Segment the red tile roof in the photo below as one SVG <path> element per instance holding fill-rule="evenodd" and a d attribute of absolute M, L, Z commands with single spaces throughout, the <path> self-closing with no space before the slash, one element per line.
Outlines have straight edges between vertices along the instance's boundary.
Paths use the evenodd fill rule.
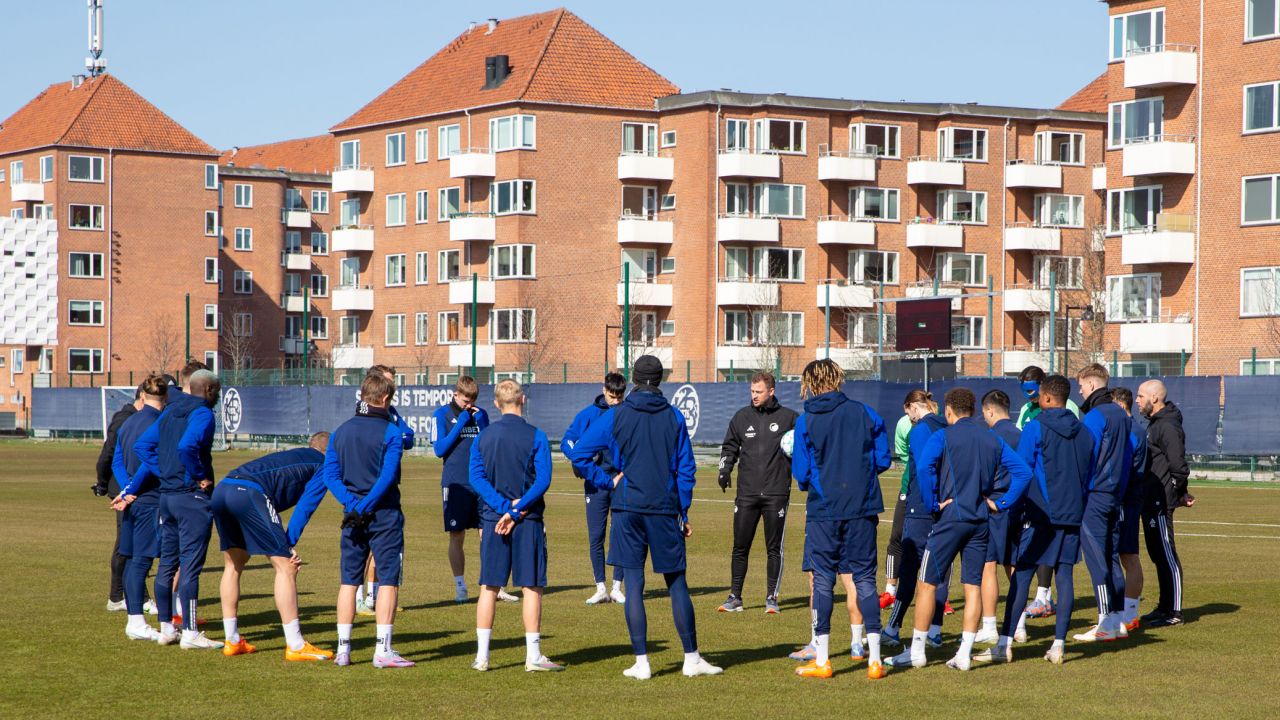
<path fill-rule="evenodd" d="M 680 92 L 677 87 L 566 9 L 502 20 L 491 33 L 485 23 L 468 30 L 346 120 L 331 128 L 337 131 L 470 108 L 522 100 L 584 106 L 653 109 L 655 98 Z M 498 88 L 484 89 L 485 57 L 504 54 L 509 56 L 510 74 Z"/>
<path fill-rule="evenodd" d="M 1104 72 L 1057 107 L 1057 110 L 1085 112 L 1106 113 L 1108 109 L 1107 96 L 1107 74 Z"/>
<path fill-rule="evenodd" d="M 332 135 L 321 135 L 267 144 L 240 148 L 224 151 L 219 159 L 219 163 L 224 165 L 231 164 L 239 168 L 285 169 L 290 172 L 328 174 L 335 163 L 334 149 L 335 141 Z"/>
<path fill-rule="evenodd" d="M 70 81 L 52 85 L 0 124 L 0 155 L 54 145 L 154 152 L 216 155 L 217 151 L 194 135 L 112 75 L 105 74 L 98 77 L 86 79 L 80 87 L 74 89 Z"/>

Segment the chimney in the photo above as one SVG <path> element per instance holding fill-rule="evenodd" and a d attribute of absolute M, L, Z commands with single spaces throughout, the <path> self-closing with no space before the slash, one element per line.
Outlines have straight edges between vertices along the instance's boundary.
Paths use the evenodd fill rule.
<path fill-rule="evenodd" d="M 468 32 L 472 31 L 476 28 L 477 24 L 475 21 L 471 21 L 468 25 Z"/>
<path fill-rule="evenodd" d="M 500 87 L 510 74 L 509 55 L 503 55 L 489 56 L 485 58 L 485 82 L 484 89 L 492 89 Z"/>
<path fill-rule="evenodd" d="M 485 34 L 488 35 L 493 33 L 496 28 L 498 24 L 498 18 L 488 18 L 487 23 L 488 27 Z"/>
<path fill-rule="evenodd" d="M 74 74 L 71 79 L 71 85 L 72 89 L 76 89 L 82 86 L 85 80 L 85 75 L 81 74 Z"/>

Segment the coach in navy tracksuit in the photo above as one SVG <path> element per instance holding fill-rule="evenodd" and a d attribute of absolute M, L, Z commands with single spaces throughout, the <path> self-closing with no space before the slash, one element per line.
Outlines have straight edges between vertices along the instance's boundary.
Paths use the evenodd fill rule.
<path fill-rule="evenodd" d="M 159 503 L 158 514 L 160 564 L 153 589 L 162 623 L 162 633 L 167 629 L 165 622 L 174 614 L 172 582 L 175 573 L 180 572 L 177 594 L 184 601 L 181 646 L 185 649 L 210 649 L 222 647 L 198 632 L 196 615 L 200 578 L 212 531 L 212 515 L 208 500 L 214 484 L 211 451 L 215 423 L 212 408 L 216 403 L 221 389 L 218 377 L 208 370 L 198 370 L 188 378 L 187 392 L 173 393 L 163 413 L 134 445 L 145 469 L 159 478 Z"/>
<path fill-rule="evenodd" d="M 717 674 L 722 670 L 709 664 L 699 655 L 692 603 L 685 576 L 685 538 L 693 532 L 688 520 L 696 471 L 685 418 L 666 399 L 659 388 L 663 373 L 662 363 L 655 357 L 648 355 L 637 358 L 633 370 L 634 390 L 623 402 L 600 415 L 567 455 L 578 471 L 613 485 L 609 564 L 622 568 L 629 598 L 625 613 L 636 663 L 623 674 L 636 679 L 649 679 L 651 672 L 647 655 L 647 622 L 643 599 L 646 555 L 650 556 L 654 572 L 663 573 L 670 595 L 675 624 L 685 652 L 683 672 L 686 676 Z M 611 480 L 605 477 L 594 461 L 602 450 L 618 472 Z"/>
<path fill-rule="evenodd" d="M 1114 401 L 1106 386 L 1110 375 L 1101 365 L 1092 364 L 1077 375 L 1081 393 L 1086 399 L 1081 408 L 1083 415 L 1082 422 L 1094 440 L 1093 474 L 1081 526 L 1082 551 L 1098 599 L 1099 623 L 1089 631 L 1076 635 L 1075 639 L 1088 642 L 1112 640 L 1128 635 L 1122 624 L 1120 612 L 1124 595 L 1124 577 L 1118 558 L 1121 509 L 1132 467 L 1131 418 Z"/>
<path fill-rule="evenodd" d="M 466 530 L 480 528 L 478 500 L 468 481 L 470 449 L 475 439 L 489 424 L 489 418 L 484 410 L 475 406 L 479 387 L 473 378 L 463 375 L 456 383 L 452 401 L 434 412 L 432 427 L 432 448 L 435 456 L 444 459 L 441 480 L 444 530 L 449 533 L 448 559 L 455 579 L 455 601 L 464 603 L 467 598 L 463 544 Z"/>
<path fill-rule="evenodd" d="M 589 552 L 596 588 L 595 593 L 585 602 L 590 605 L 612 601 L 624 603 L 625 599 L 621 589 L 622 571 L 619 566 L 614 567 L 612 592 L 607 591 L 605 585 L 605 561 L 604 544 L 610 508 L 611 486 L 601 487 L 586 474 L 575 467 L 574 474 L 583 479 Z M 625 391 L 625 378 L 617 373 L 610 373 L 605 376 L 602 393 L 595 398 L 594 402 L 576 415 L 561 439 L 561 450 L 567 459 L 570 450 L 592 422 L 609 409 L 622 401 Z M 599 453 L 594 464 L 608 478 L 612 478 L 616 473 L 605 454 Z"/>

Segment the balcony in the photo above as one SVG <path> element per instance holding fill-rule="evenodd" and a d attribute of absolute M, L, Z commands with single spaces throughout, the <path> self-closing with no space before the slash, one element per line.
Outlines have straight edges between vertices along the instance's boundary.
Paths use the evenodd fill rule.
<path fill-rule="evenodd" d="M 285 225 L 289 228 L 305 229 L 311 227 L 311 212 L 305 209 L 288 209 L 283 211 Z"/>
<path fill-rule="evenodd" d="M 963 162 L 956 160 L 941 160 L 930 157 L 917 156 L 909 159 L 907 165 L 907 183 L 913 185 L 964 185 L 965 170 Z"/>
<path fill-rule="evenodd" d="M 776 217 L 766 217 L 749 214 L 725 214 L 717 218 L 716 234 L 718 242 L 757 242 L 778 243 L 780 238 L 780 223 Z"/>
<path fill-rule="evenodd" d="M 1050 367 L 1049 353 L 1045 350 L 1021 349 L 1015 348 L 1003 351 L 1003 370 L 1005 374 L 1017 373 L 1029 366 L 1034 365 L 1046 369 Z"/>
<path fill-rule="evenodd" d="M 872 182 L 876 180 L 876 154 L 857 151 L 832 151 L 821 145 L 819 149 L 818 180 L 825 181 Z"/>
<path fill-rule="evenodd" d="M 367 166 L 337 167 L 332 173 L 331 182 L 332 193 L 365 193 L 372 192 L 374 187 L 374 176 L 372 168 Z"/>
<path fill-rule="evenodd" d="M 1195 260 L 1195 247 L 1194 216 L 1168 213 L 1159 213 L 1155 227 L 1128 229 L 1121 237 L 1121 263 L 1128 265 L 1161 264 L 1192 264 Z"/>
<path fill-rule="evenodd" d="M 44 202 L 45 198 L 44 187 L 44 183 L 34 182 L 13 182 L 11 185 L 11 202 Z"/>
<path fill-rule="evenodd" d="M 306 343 L 300 338 L 296 338 L 284 337 L 282 343 L 282 352 L 289 355 L 300 355 L 304 353 Z"/>
<path fill-rule="evenodd" d="M 636 359 L 644 355 L 651 355 L 660 360 L 664 368 L 672 371 L 674 362 L 674 354 L 671 346 L 656 346 L 651 343 L 647 344 L 632 342 L 630 346 L 630 362 L 633 366 Z M 615 352 L 617 367 L 622 367 L 626 359 L 623 352 L 624 347 L 620 343 Z"/>
<path fill-rule="evenodd" d="M 654 216 L 632 215 L 622 215 L 617 222 L 617 242 L 624 245 L 629 244 L 638 244 L 647 246 L 658 245 L 670 245 L 673 241 L 673 222 L 669 220 L 658 220 Z"/>
<path fill-rule="evenodd" d="M 1010 188 L 1029 188 L 1060 189 L 1062 185 L 1062 169 L 1060 165 L 1042 164 L 1036 164 L 1018 160 L 1014 160 L 1005 165 L 1005 185 Z"/>
<path fill-rule="evenodd" d="M 819 309 L 831 308 L 860 309 L 868 309 L 874 306 L 873 300 L 874 294 L 871 286 L 852 284 L 843 280 L 820 282 L 816 288 L 816 304 Z"/>
<path fill-rule="evenodd" d="M 907 248 L 924 247 L 947 248 L 959 249 L 963 248 L 963 225 L 956 223 L 922 222 L 912 222 L 907 225 Z"/>
<path fill-rule="evenodd" d="M 484 278 L 478 278 L 473 282 L 470 278 L 453 280 L 449 284 L 449 304 L 471 304 L 474 296 L 475 303 L 493 305 L 496 299 L 496 281 Z"/>
<path fill-rule="evenodd" d="M 1124 176 L 1129 177 L 1175 174 L 1191 174 L 1195 173 L 1196 149 L 1194 136 L 1162 135 L 1131 140 L 1122 147 L 1122 170 Z"/>
<path fill-rule="evenodd" d="M 1003 296 L 1003 308 L 1005 312 L 1050 313 L 1050 289 L 1036 286 L 1010 286 L 1005 288 Z M 1060 300 L 1055 298 L 1053 305 L 1057 305 Z"/>
<path fill-rule="evenodd" d="M 1093 165 L 1091 172 L 1091 189 L 1098 191 L 1105 191 L 1107 188 L 1107 167 L 1105 163 Z"/>
<path fill-rule="evenodd" d="M 493 213 L 459 213 L 451 216 L 449 223 L 449 235 L 451 241 L 492 241 L 496 239 L 496 222 Z"/>
<path fill-rule="evenodd" d="M 778 353 L 787 349 L 774 346 L 769 346 L 726 344 L 716 346 L 716 358 L 717 368 L 722 369 L 732 368 L 736 370 L 774 369 L 778 360 Z"/>
<path fill-rule="evenodd" d="M 1004 230 L 1004 250 L 1009 251 L 1059 251 L 1061 247 L 1061 230 L 1057 227 L 1042 226 L 1030 223 L 1017 223 L 1007 226 Z"/>
<path fill-rule="evenodd" d="M 1176 317 L 1165 315 L 1142 322 L 1131 322 L 1120 325 L 1120 351 L 1128 353 L 1169 353 L 1190 352 L 1193 348 L 1193 326 L 1188 315 L 1184 314 Z"/>
<path fill-rule="evenodd" d="M 332 250 L 336 252 L 371 252 L 374 247 L 374 233 L 372 225 L 351 225 L 347 226 L 338 226 L 333 230 L 331 238 Z"/>
<path fill-rule="evenodd" d="M 286 294 L 281 296 L 281 307 L 287 313 L 301 313 L 305 311 L 305 300 L 303 294 Z"/>
<path fill-rule="evenodd" d="M 448 346 L 448 358 L 450 367 L 470 367 L 472 360 L 472 347 L 469 341 L 459 343 Z M 496 352 L 495 346 L 491 344 L 478 343 L 475 348 L 475 366 L 490 368 L 495 366 Z"/>
<path fill-rule="evenodd" d="M 717 282 L 716 287 L 716 302 L 718 306 L 773 306 L 779 303 L 779 289 L 777 283 L 744 278 L 742 279 L 724 279 Z"/>
<path fill-rule="evenodd" d="M 494 177 L 496 173 L 496 155 L 485 148 L 471 148 L 450 156 L 449 161 L 449 174 L 451 178 Z"/>
<path fill-rule="evenodd" d="M 874 364 L 873 350 L 870 348 L 845 345 L 838 346 L 833 343 L 829 349 L 821 342 L 816 351 L 815 360 L 832 359 L 844 370 L 860 369 L 869 370 L 873 368 Z"/>
<path fill-rule="evenodd" d="M 638 282 L 632 281 L 629 290 L 630 295 L 629 299 L 632 306 L 642 306 L 673 307 L 673 286 L 669 283 L 647 282 Z M 618 283 L 617 290 L 617 304 L 621 307 L 624 303 L 625 283 Z"/>
<path fill-rule="evenodd" d="M 905 289 L 905 296 L 912 299 L 935 297 L 956 297 L 952 302 L 952 311 L 959 312 L 963 306 L 963 301 L 959 296 L 964 294 L 964 286 L 953 283 L 940 283 L 936 289 L 931 281 L 927 280 L 908 285 Z"/>
<path fill-rule="evenodd" d="M 1197 83 L 1198 65 L 1195 45 L 1175 44 L 1164 44 L 1129 50 L 1126 54 L 1124 62 L 1124 84 L 1126 88 L 1155 88 L 1176 85 L 1193 85 Z"/>
<path fill-rule="evenodd" d="M 368 346 L 348 345 L 335 345 L 331 352 L 332 366 L 336 369 L 365 369 L 371 367 L 374 363 L 374 355 L 373 348 Z"/>
<path fill-rule="evenodd" d="M 780 178 L 780 157 L 776 154 L 754 153 L 743 150 L 721 150 L 717 157 L 717 176 L 721 178 L 732 177 L 750 177 L 776 179 Z"/>
<path fill-rule="evenodd" d="M 332 292 L 331 306 L 333 311 L 372 311 L 374 302 L 374 295 L 371 286 L 347 286 L 337 288 Z"/>
<path fill-rule="evenodd" d="M 817 241 L 819 245 L 874 245 L 876 238 L 876 226 L 874 221 L 863 219 L 834 216 L 825 216 L 818 219 L 817 226 Z"/>
<path fill-rule="evenodd" d="M 674 177 L 674 158 L 654 154 L 634 153 L 622 153 L 618 158 L 617 164 L 618 180 L 627 180 L 671 181 Z"/>
<path fill-rule="evenodd" d="M 298 271 L 307 271 L 311 269 L 311 257 L 309 254 L 295 253 L 287 253 L 284 257 L 285 266 L 287 270 Z"/>

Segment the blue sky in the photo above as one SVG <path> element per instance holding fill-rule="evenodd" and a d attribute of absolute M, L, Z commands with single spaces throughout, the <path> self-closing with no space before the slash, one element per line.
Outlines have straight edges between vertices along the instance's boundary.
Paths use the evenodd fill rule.
<path fill-rule="evenodd" d="M 581 0 L 567 7 L 686 91 L 723 89 L 865 99 L 967 102 L 1052 107 L 1104 70 L 1106 43 L 1105 3 L 1058 0 L 893 0 L 889 1 L 745 0 L 726 2 Z M 322 133 L 367 102 L 465 29 L 469 21 L 539 12 L 555 5 L 501 0 L 449 4 L 410 0 L 106 0 L 106 50 L 109 70 L 207 142 L 224 149 Z M 47 86 L 82 71 L 87 44 L 84 0 L 3 1 L 0 119 L 8 116 Z"/>

